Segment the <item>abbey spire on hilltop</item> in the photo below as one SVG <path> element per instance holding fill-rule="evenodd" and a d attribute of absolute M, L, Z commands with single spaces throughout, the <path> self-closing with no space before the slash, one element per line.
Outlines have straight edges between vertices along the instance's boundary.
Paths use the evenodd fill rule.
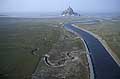
<path fill-rule="evenodd" d="M 64 16 L 79 16 L 81 15 L 75 12 L 74 11 L 70 6 L 65 10 L 63 11 L 61 15 Z"/>

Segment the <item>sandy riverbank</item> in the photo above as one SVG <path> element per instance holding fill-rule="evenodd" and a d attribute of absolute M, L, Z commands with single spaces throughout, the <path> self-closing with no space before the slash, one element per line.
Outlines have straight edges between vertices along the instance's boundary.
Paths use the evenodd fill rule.
<path fill-rule="evenodd" d="M 83 38 L 78 35 L 77 33 L 72 30 L 69 29 L 67 30 L 73 33 L 78 36 L 79 36 L 79 40 L 80 38 L 83 42 L 85 46 L 87 57 L 88 64 L 89 68 L 89 73 L 90 71 L 89 75 L 90 79 L 94 79 L 94 71 L 91 58 L 90 57 L 88 49 L 86 44 Z M 73 25 L 73 26 L 77 27 L 74 25 Z"/>

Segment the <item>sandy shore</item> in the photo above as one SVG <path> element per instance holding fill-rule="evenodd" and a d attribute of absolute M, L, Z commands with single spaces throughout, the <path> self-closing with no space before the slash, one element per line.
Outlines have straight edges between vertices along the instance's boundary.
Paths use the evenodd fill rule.
<path fill-rule="evenodd" d="M 117 56 L 111 49 L 105 41 L 106 40 L 104 40 L 99 36 L 89 31 L 75 25 L 76 24 L 71 24 L 74 26 L 79 29 L 84 30 L 86 32 L 87 32 L 92 35 L 100 41 L 101 43 L 109 53 L 112 57 L 114 60 L 118 65 L 120 68 L 120 60 Z"/>

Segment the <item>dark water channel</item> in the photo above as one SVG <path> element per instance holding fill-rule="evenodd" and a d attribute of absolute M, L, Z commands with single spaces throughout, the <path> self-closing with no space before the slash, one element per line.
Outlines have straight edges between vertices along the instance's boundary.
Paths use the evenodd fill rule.
<path fill-rule="evenodd" d="M 69 24 L 65 24 L 64 27 L 65 29 L 74 31 L 76 33 L 81 37 L 84 39 L 89 51 L 93 66 L 95 79 L 120 79 L 120 68 L 117 64 L 113 59 L 106 49 L 104 47 L 95 37 L 88 33 L 84 31 L 73 26 L 72 25 L 71 23 L 67 23 Z"/>

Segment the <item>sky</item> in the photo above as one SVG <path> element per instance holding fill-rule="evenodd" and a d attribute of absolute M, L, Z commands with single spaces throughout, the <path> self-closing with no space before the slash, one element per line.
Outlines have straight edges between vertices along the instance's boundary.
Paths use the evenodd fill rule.
<path fill-rule="evenodd" d="M 120 0 L 0 0 L 0 12 L 58 12 L 62 11 L 68 7 L 70 5 L 75 11 L 84 12 L 102 12 L 100 13 L 108 12 L 106 13 L 111 12 L 120 12 Z"/>

